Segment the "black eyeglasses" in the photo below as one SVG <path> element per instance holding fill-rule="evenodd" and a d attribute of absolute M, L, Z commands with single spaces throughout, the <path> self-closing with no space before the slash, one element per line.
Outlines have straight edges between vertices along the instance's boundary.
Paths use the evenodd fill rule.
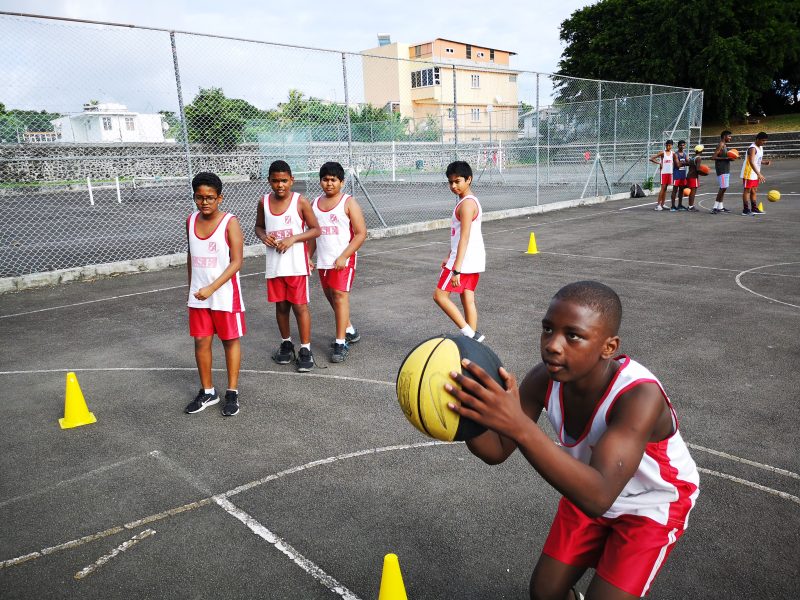
<path fill-rule="evenodd" d="M 216 199 L 217 201 L 218 196 L 194 196 L 194 200 L 196 204 L 212 204 Z"/>

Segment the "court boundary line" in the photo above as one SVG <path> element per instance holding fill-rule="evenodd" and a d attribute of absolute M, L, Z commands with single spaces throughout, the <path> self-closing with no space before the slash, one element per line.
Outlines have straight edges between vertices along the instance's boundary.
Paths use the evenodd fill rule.
<path fill-rule="evenodd" d="M 790 306 L 796 308 L 800 308 L 800 306 L 772 298 L 754 291 L 741 283 L 741 277 L 759 269 L 785 265 L 798 264 L 797 260 L 790 262 L 776 263 L 754 267 L 740 272 L 736 275 L 735 280 L 736 283 L 739 287 L 752 294 L 775 303 Z M 786 277 L 798 277 L 790 275 Z"/>

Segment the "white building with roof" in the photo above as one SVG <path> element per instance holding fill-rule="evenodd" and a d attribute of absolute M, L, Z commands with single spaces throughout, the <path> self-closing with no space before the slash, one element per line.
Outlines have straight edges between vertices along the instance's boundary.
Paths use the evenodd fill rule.
<path fill-rule="evenodd" d="M 60 142 L 75 143 L 154 143 L 175 142 L 171 139 L 167 140 L 164 136 L 167 126 L 161 115 L 132 112 L 125 105 L 116 103 L 88 103 L 83 105 L 83 112 L 62 117 L 53 121 L 54 130 Z"/>

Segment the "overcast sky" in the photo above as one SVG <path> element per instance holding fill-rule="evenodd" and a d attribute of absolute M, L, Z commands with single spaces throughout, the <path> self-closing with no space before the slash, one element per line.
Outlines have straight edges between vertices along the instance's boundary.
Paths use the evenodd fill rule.
<path fill-rule="evenodd" d="M 511 67 L 540 72 L 555 72 L 563 47 L 559 39 L 559 24 L 574 11 L 592 2 L 577 0 L 526 3 L 503 0 L 491 2 L 466 0 L 444 3 L 419 0 L 391 3 L 345 0 L 303 3 L 248 0 L 0 0 L 0 11 L 17 12 L 114 22 L 259 40 L 270 42 L 355 52 L 377 46 L 377 33 L 389 33 L 394 41 L 417 43 L 440 37 L 516 52 Z M 0 101 L 8 107 L 77 112 L 88 99 L 123 102 L 135 110 L 146 111 L 176 108 L 175 87 L 169 39 L 164 33 L 101 29 L 0 17 L 1 77 L 12 84 L 0 92 Z M 185 100 L 189 103 L 199 87 L 220 86 L 231 97 L 244 97 L 261 108 L 268 108 L 285 97 L 288 87 L 296 87 L 310 94 L 342 102 L 341 59 L 338 55 L 217 41 L 194 37 L 178 37 L 177 44 Z M 348 82 L 353 81 L 350 101 L 360 101 L 360 65 L 348 60 Z M 520 84 L 521 99 L 526 95 Z"/>

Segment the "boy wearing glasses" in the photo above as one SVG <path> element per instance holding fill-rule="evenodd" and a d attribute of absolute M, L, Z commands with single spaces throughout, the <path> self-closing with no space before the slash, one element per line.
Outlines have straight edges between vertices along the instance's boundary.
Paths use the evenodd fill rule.
<path fill-rule="evenodd" d="M 195 357 L 202 387 L 196 397 L 185 409 L 186 413 L 193 414 L 219 402 L 219 396 L 212 382 L 212 340 L 215 333 L 221 340 L 225 351 L 228 381 L 228 385 L 222 410 L 223 416 L 233 416 L 239 412 L 238 391 L 238 377 L 241 360 L 240 338 L 246 331 L 243 300 L 239 277 L 243 259 L 243 236 L 237 217 L 219 210 L 222 199 L 222 182 L 216 174 L 202 171 L 193 178 L 192 187 L 197 210 L 190 215 L 187 221 L 187 237 L 188 243 L 187 266 L 189 285 L 189 331 L 195 342 Z"/>

